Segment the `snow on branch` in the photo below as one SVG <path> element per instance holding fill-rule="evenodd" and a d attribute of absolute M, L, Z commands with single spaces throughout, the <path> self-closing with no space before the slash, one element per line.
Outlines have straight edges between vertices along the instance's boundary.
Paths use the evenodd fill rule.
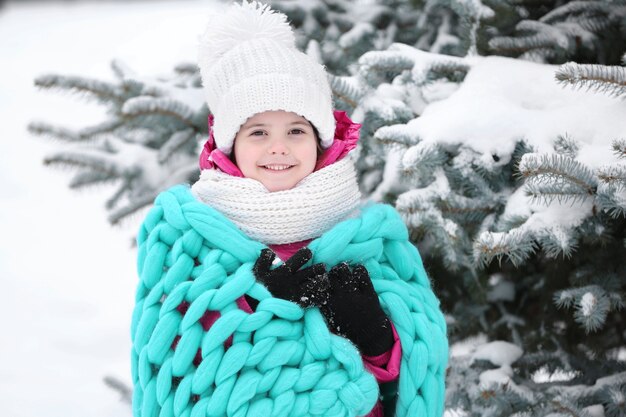
<path fill-rule="evenodd" d="M 30 123 L 29 129 L 32 133 L 64 140 L 63 149 L 45 157 L 44 164 L 75 168 L 76 173 L 71 180 L 70 187 L 79 188 L 105 183 L 115 183 L 117 188 L 106 202 L 110 222 L 118 222 L 150 203 L 158 192 L 174 184 L 191 182 L 198 176 L 197 159 L 199 144 L 207 135 L 208 108 L 205 104 L 197 70 L 190 64 L 182 64 L 170 78 L 156 78 L 140 76 L 120 61 L 112 61 L 111 66 L 117 82 L 113 83 L 97 81 L 79 77 L 49 76 L 38 77 L 37 83 L 44 87 L 70 90 L 83 91 L 93 95 L 109 107 L 107 119 L 94 125 L 88 126 L 75 131 L 43 122 Z"/>
<path fill-rule="evenodd" d="M 554 304 L 559 308 L 575 308 L 574 317 L 577 322 L 584 328 L 587 333 L 595 332 L 599 330 L 603 327 L 609 312 L 616 310 L 621 310 L 624 306 L 624 302 L 619 292 L 619 283 L 614 280 L 612 281 L 606 281 L 606 286 L 596 285 L 591 285 L 580 287 L 565 289 L 554 294 Z"/>
<path fill-rule="evenodd" d="M 66 76 L 51 74 L 39 76 L 35 80 L 35 85 L 43 89 L 67 91 L 90 98 L 94 99 L 106 105 L 111 102 L 118 103 L 122 102 L 124 98 L 124 92 L 117 85 L 110 83 L 78 76 Z"/>
<path fill-rule="evenodd" d="M 407 147 L 418 143 L 421 139 L 405 124 L 394 124 L 396 125 L 384 126 L 378 129 L 375 133 L 374 138 L 384 144 L 392 145 L 393 144 L 399 145 L 403 147 Z"/>
<path fill-rule="evenodd" d="M 331 75 L 329 77 L 331 88 L 335 97 L 342 100 L 350 106 L 350 107 L 355 108 L 358 102 L 362 97 L 365 89 L 360 88 L 359 84 L 363 84 L 363 82 L 359 82 L 355 77 L 335 76 Z"/>
<path fill-rule="evenodd" d="M 191 127 L 193 126 L 192 120 L 194 115 L 194 111 L 183 103 L 167 98 L 156 98 L 148 96 L 140 96 L 129 99 L 125 102 L 122 108 L 122 113 L 126 116 L 136 117 L 143 116 L 152 116 L 159 115 L 172 117 L 184 124 Z"/>
<path fill-rule="evenodd" d="M 505 255 L 515 266 L 519 266 L 533 254 L 537 248 L 533 235 L 527 231 L 520 228 L 521 229 L 512 230 L 507 233 L 503 233 L 483 232 L 474 240 L 473 249 L 475 264 L 481 267 L 485 267 L 495 258 L 500 262 Z"/>

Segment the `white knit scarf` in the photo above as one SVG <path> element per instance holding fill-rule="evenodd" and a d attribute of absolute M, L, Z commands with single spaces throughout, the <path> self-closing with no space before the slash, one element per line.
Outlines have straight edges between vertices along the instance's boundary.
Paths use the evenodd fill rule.
<path fill-rule="evenodd" d="M 192 187 L 192 193 L 201 201 L 221 212 L 250 237 L 265 244 L 285 244 L 318 237 L 338 223 L 351 215 L 358 207 L 361 197 L 356 178 L 356 173 L 352 159 L 348 156 L 307 176 L 292 189 L 282 191 L 270 192 L 257 180 L 232 176 L 215 169 L 203 170 L 199 179 Z"/>

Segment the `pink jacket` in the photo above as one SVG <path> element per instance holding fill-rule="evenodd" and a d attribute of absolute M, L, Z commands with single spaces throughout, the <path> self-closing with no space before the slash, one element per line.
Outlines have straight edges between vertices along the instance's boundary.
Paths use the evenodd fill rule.
<path fill-rule="evenodd" d="M 344 157 L 350 151 L 355 148 L 359 137 L 360 124 L 352 122 L 344 111 L 334 111 L 336 123 L 335 138 L 332 146 L 326 150 L 318 162 L 315 169 L 320 169 L 331 164 Z M 376 357 L 363 356 L 364 365 L 375 377 L 380 384 L 396 380 L 399 375 L 401 352 L 401 343 L 395 328 L 392 323 L 392 329 L 394 336 L 394 343 L 390 350 Z M 244 177 L 237 166 L 226 155 L 216 148 L 212 130 L 200 156 L 200 169 L 219 169 L 228 174 L 239 177 Z M 284 261 L 288 259 L 297 251 L 308 244 L 310 240 L 280 245 L 270 245 L 271 249 Z M 200 321 L 204 329 L 208 330 L 219 316 L 219 312 L 208 312 Z M 380 400 L 366 417 L 383 417 L 383 409 Z M 238 306 L 246 312 L 253 312 L 243 296 L 238 301 Z M 188 306 L 183 303 L 178 308 L 184 314 Z M 209 130 L 213 125 L 213 116 L 209 115 Z M 201 360 L 200 352 L 198 352 L 197 361 Z M 226 340 L 226 346 L 230 345 L 231 340 Z"/>

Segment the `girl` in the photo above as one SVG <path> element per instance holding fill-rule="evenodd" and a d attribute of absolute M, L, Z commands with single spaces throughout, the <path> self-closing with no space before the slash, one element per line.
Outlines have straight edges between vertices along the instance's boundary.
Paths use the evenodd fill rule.
<path fill-rule="evenodd" d="M 352 123 L 344 112 L 333 112 L 331 91 L 324 68 L 296 49 L 293 34 L 285 16 L 255 2 L 243 2 L 212 21 L 201 41 L 199 61 L 210 117 L 210 136 L 200 157 L 201 177 L 191 188 L 179 185 L 158 196 L 138 235 L 138 268 L 140 279 L 132 328 L 133 346 L 134 416 L 421 416 L 442 415 L 447 345 L 445 322 L 419 257 L 398 214 L 388 205 L 362 205 L 350 152 L 356 145 L 360 125 Z"/>

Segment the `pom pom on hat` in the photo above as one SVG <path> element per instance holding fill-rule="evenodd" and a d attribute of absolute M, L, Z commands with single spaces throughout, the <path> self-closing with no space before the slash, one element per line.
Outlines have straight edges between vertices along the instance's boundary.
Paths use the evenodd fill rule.
<path fill-rule="evenodd" d="M 295 37 L 285 15 L 257 2 L 245 2 L 234 4 L 223 13 L 211 19 L 205 33 L 201 36 L 199 48 L 199 65 L 208 106 L 215 118 L 214 135 L 217 148 L 228 155 L 231 151 L 234 139 L 240 127 L 247 119 L 255 114 L 271 110 L 282 110 L 296 113 L 310 121 L 319 130 L 322 147 L 327 148 L 332 144 L 335 127 L 332 105 L 332 94 L 324 67 L 295 47 Z"/>
<path fill-rule="evenodd" d="M 271 10 L 268 5 L 263 5 L 254 1 L 249 3 L 234 4 L 227 13 L 214 17 L 207 29 L 200 39 L 200 58 L 204 60 L 200 65 L 205 69 L 209 69 L 212 63 L 219 59 L 227 52 L 238 46 L 242 42 L 258 39 L 270 39 L 287 48 L 295 48 L 295 37 L 285 15 Z"/>

